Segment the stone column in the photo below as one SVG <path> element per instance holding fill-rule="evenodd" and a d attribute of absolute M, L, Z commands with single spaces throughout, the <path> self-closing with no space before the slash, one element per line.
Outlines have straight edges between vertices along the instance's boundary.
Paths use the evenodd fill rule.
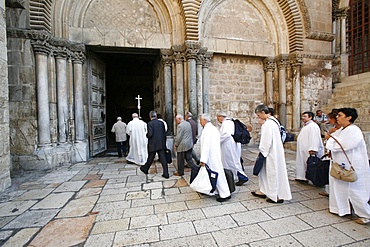
<path fill-rule="evenodd" d="M 346 54 L 346 43 L 347 45 L 346 38 L 346 23 L 347 13 L 348 9 L 347 8 L 343 8 L 345 9 L 342 9 L 340 19 L 340 26 L 341 30 L 340 35 L 341 40 L 340 41 L 340 53 L 342 54 Z"/>
<path fill-rule="evenodd" d="M 203 113 L 209 113 L 209 62 L 213 55 L 213 53 L 208 52 L 204 54 L 203 59 L 202 75 L 203 78 L 202 83 L 203 81 Z"/>
<path fill-rule="evenodd" d="M 48 59 L 48 55 L 50 52 L 49 46 L 46 42 L 37 40 L 32 43 L 35 56 L 36 81 L 37 87 L 37 103 L 38 117 L 37 121 L 38 125 L 38 146 L 40 147 L 51 146 L 50 131 L 50 120 L 49 105 L 48 82 L 48 65 L 47 67 Z"/>
<path fill-rule="evenodd" d="M 67 76 L 67 52 L 65 48 L 60 48 L 56 54 L 57 86 L 57 98 L 58 104 L 57 102 L 58 120 L 58 136 L 59 144 L 67 143 L 67 127 L 69 115 L 68 110 L 68 99 Z"/>
<path fill-rule="evenodd" d="M 335 54 L 336 50 L 336 41 L 337 43 L 336 38 L 336 22 L 335 18 L 333 18 L 332 25 L 332 32 L 335 36 L 333 41 L 332 42 L 332 54 Z"/>
<path fill-rule="evenodd" d="M 174 55 L 176 71 L 176 106 L 175 113 L 184 115 L 184 63 L 183 65 L 184 57 L 183 50 L 182 50 L 178 47 L 174 47 Z"/>
<path fill-rule="evenodd" d="M 196 80 L 197 100 L 197 114 L 195 115 L 193 114 L 194 117 L 198 119 L 199 114 L 203 113 L 203 78 L 202 69 L 204 53 L 206 52 L 206 48 L 202 48 L 199 55 L 197 56 L 196 61 Z"/>
<path fill-rule="evenodd" d="M 288 55 L 286 54 L 280 54 L 277 59 L 278 63 L 279 75 L 279 119 L 282 125 L 286 126 L 287 120 L 287 107 L 286 102 L 287 104 L 286 85 L 286 71 L 289 64 Z"/>
<path fill-rule="evenodd" d="M 83 103 L 84 105 L 83 98 L 83 75 L 82 66 L 85 59 L 85 55 L 81 52 L 75 52 L 75 55 L 73 59 L 73 67 L 74 75 L 73 73 L 74 89 L 74 105 L 75 133 L 75 137 L 76 141 L 84 141 L 85 139 L 85 131 L 84 114 L 83 109 L 84 111 Z"/>
<path fill-rule="evenodd" d="M 274 108 L 273 103 L 273 72 L 275 68 L 275 63 L 273 58 L 267 58 L 265 59 L 264 60 L 265 81 L 265 85 L 266 101 L 266 105 L 269 107 Z"/>
<path fill-rule="evenodd" d="M 186 42 L 186 54 L 188 65 L 188 93 L 189 111 L 196 116 L 198 111 L 197 106 L 197 80 L 196 59 L 198 55 L 200 46 L 198 42 Z"/>
<path fill-rule="evenodd" d="M 75 138 L 74 121 L 74 109 L 73 111 L 74 104 L 73 75 L 73 66 L 71 54 L 69 54 L 67 62 L 67 68 L 68 74 L 67 79 L 68 85 L 68 110 L 69 114 L 68 121 L 68 133 L 69 133 L 68 137 L 68 141 L 69 141 L 73 142 Z"/>
<path fill-rule="evenodd" d="M 336 39 L 335 48 L 335 53 L 340 53 L 341 41 L 340 43 L 341 35 L 341 29 L 340 16 L 337 12 L 335 17 L 336 19 L 336 32 L 335 41 Z"/>
<path fill-rule="evenodd" d="M 292 113 L 292 130 L 295 132 L 299 132 L 300 128 L 301 118 L 301 103 L 300 105 L 301 99 L 300 95 L 301 93 L 301 67 L 303 63 L 303 59 L 299 56 L 296 54 L 292 54 L 290 61 L 292 67 L 293 73 L 293 82 L 292 80 L 293 88 L 293 97 L 292 108 L 293 106 Z"/>
<path fill-rule="evenodd" d="M 173 54 L 172 50 L 162 49 L 164 50 L 161 50 L 164 69 L 164 87 L 165 109 L 165 120 L 167 124 L 168 129 L 167 131 L 167 135 L 172 136 L 174 132 L 173 125 L 173 118 L 174 120 L 173 111 L 172 89 L 172 72 L 171 74 L 172 68 L 171 68 L 173 61 Z"/>

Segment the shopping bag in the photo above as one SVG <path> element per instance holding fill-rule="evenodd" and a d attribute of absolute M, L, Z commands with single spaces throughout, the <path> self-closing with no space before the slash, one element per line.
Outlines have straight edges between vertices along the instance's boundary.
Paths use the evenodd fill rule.
<path fill-rule="evenodd" d="M 212 186 L 212 190 L 209 192 L 212 193 L 216 190 L 216 186 L 218 177 L 218 173 L 214 171 L 211 170 L 208 165 L 205 165 L 206 168 L 209 176 L 210 181 Z"/>
<path fill-rule="evenodd" d="M 197 175 L 189 186 L 195 191 L 206 194 L 209 194 L 212 189 L 212 186 L 209 177 L 208 172 L 205 166 L 202 166 L 199 171 Z"/>

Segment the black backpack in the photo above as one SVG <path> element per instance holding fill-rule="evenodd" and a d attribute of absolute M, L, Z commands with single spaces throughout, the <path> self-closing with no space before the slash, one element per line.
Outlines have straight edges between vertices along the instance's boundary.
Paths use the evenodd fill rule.
<path fill-rule="evenodd" d="M 246 125 L 241 122 L 241 121 L 237 119 L 233 119 L 234 124 L 235 128 L 234 135 L 231 136 L 234 138 L 235 142 L 239 142 L 242 144 L 247 144 L 250 142 L 251 138 L 249 131 L 247 129 Z"/>

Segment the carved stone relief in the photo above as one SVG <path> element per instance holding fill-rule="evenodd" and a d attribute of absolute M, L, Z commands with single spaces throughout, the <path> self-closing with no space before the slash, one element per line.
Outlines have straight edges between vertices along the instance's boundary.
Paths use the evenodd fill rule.
<path fill-rule="evenodd" d="M 145 40 L 149 39 L 152 33 L 161 33 L 161 27 L 155 12 L 150 4 L 145 0 L 106 0 L 102 1 L 98 0 L 99 1 L 93 1 L 86 14 L 84 22 L 84 27 L 96 30 L 102 37 L 109 37 L 110 33 L 118 32 L 120 37 L 125 39 L 130 45 L 139 45 L 145 43 Z"/>

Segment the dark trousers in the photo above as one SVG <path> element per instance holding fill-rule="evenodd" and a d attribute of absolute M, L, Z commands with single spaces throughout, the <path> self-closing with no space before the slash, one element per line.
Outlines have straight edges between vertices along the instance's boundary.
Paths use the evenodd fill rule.
<path fill-rule="evenodd" d="M 160 163 L 162 164 L 163 172 L 162 176 L 167 177 L 169 177 L 167 160 L 165 155 L 165 151 L 164 149 L 148 153 L 148 158 L 146 162 L 141 168 L 143 172 L 148 173 L 150 167 L 155 157 L 155 154 L 158 153 Z"/>
<path fill-rule="evenodd" d="M 198 166 L 193 162 L 192 157 L 192 149 L 190 149 L 190 150 L 182 152 L 177 152 L 177 158 L 178 172 L 180 175 L 184 175 L 184 160 L 186 160 L 187 164 L 192 168 Z"/>
<path fill-rule="evenodd" d="M 117 146 L 118 156 L 121 157 L 122 157 L 122 154 L 126 154 L 127 152 L 127 141 L 124 141 L 120 142 L 116 142 Z"/>

